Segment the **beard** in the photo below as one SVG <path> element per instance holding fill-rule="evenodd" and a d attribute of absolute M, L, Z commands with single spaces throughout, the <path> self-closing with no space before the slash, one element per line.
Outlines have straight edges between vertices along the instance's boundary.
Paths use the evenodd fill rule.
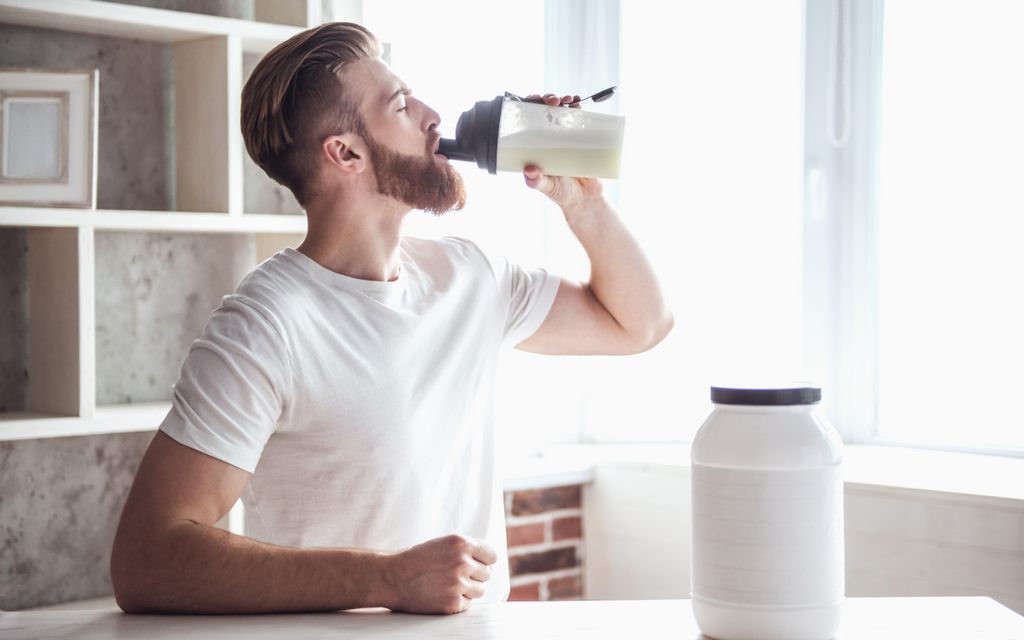
<path fill-rule="evenodd" d="M 364 139 L 369 147 L 380 194 L 397 200 L 408 206 L 438 215 L 462 209 L 466 202 L 466 190 L 460 174 L 449 164 L 439 165 L 432 157 L 434 138 L 430 142 L 425 156 L 405 155 L 379 143 L 367 134 Z"/>

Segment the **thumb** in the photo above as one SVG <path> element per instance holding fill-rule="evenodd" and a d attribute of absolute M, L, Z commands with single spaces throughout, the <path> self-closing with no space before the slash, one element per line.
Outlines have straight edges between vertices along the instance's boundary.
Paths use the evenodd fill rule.
<path fill-rule="evenodd" d="M 552 190 L 552 180 L 542 172 L 540 168 L 534 165 L 530 165 L 524 168 L 524 175 L 525 181 L 528 187 L 535 189 L 548 196 Z"/>

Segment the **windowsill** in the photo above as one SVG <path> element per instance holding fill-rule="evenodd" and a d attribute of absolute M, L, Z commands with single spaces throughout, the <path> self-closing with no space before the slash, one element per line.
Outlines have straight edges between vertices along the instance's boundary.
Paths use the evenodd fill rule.
<path fill-rule="evenodd" d="M 845 450 L 844 479 L 847 484 L 901 490 L 937 492 L 1003 500 L 1024 501 L 1024 459 L 964 453 L 925 450 L 897 447 L 858 445 L 846 445 Z M 591 482 L 594 464 L 609 462 L 649 464 L 689 467 L 689 444 L 678 444 L 564 445 L 553 445 L 545 448 L 540 458 L 518 461 L 508 467 L 504 483 L 505 491 L 510 491 Z"/>
<path fill-rule="evenodd" d="M 578 460 L 553 457 L 542 457 L 517 460 L 506 465 L 503 476 L 503 492 L 510 492 L 582 484 L 587 484 L 593 480 L 593 462 L 585 459 Z"/>

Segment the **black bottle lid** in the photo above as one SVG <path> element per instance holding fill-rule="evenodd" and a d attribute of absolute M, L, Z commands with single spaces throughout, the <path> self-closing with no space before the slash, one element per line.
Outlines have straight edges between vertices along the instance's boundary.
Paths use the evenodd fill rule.
<path fill-rule="evenodd" d="M 814 404 L 821 402 L 821 387 L 810 383 L 802 382 L 795 382 L 787 384 L 750 387 L 716 386 L 711 386 L 711 399 L 714 404 L 721 404 L 761 406 L 777 406 Z"/>
<path fill-rule="evenodd" d="M 439 152 L 452 160 L 476 162 L 478 166 L 492 174 L 497 174 L 496 163 L 498 138 L 502 108 L 505 100 L 504 96 L 498 96 L 491 100 L 477 102 L 472 108 L 461 115 L 456 126 L 456 137 L 452 139 L 441 138 Z"/>

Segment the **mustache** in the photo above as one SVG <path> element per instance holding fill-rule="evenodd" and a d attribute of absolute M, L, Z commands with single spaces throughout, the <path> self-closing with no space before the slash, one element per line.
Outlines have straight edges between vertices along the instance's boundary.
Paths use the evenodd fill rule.
<path fill-rule="evenodd" d="M 438 143 L 442 136 L 442 134 L 435 130 L 430 132 L 430 136 L 427 142 L 427 149 L 429 153 L 434 153 L 437 147 Z"/>

